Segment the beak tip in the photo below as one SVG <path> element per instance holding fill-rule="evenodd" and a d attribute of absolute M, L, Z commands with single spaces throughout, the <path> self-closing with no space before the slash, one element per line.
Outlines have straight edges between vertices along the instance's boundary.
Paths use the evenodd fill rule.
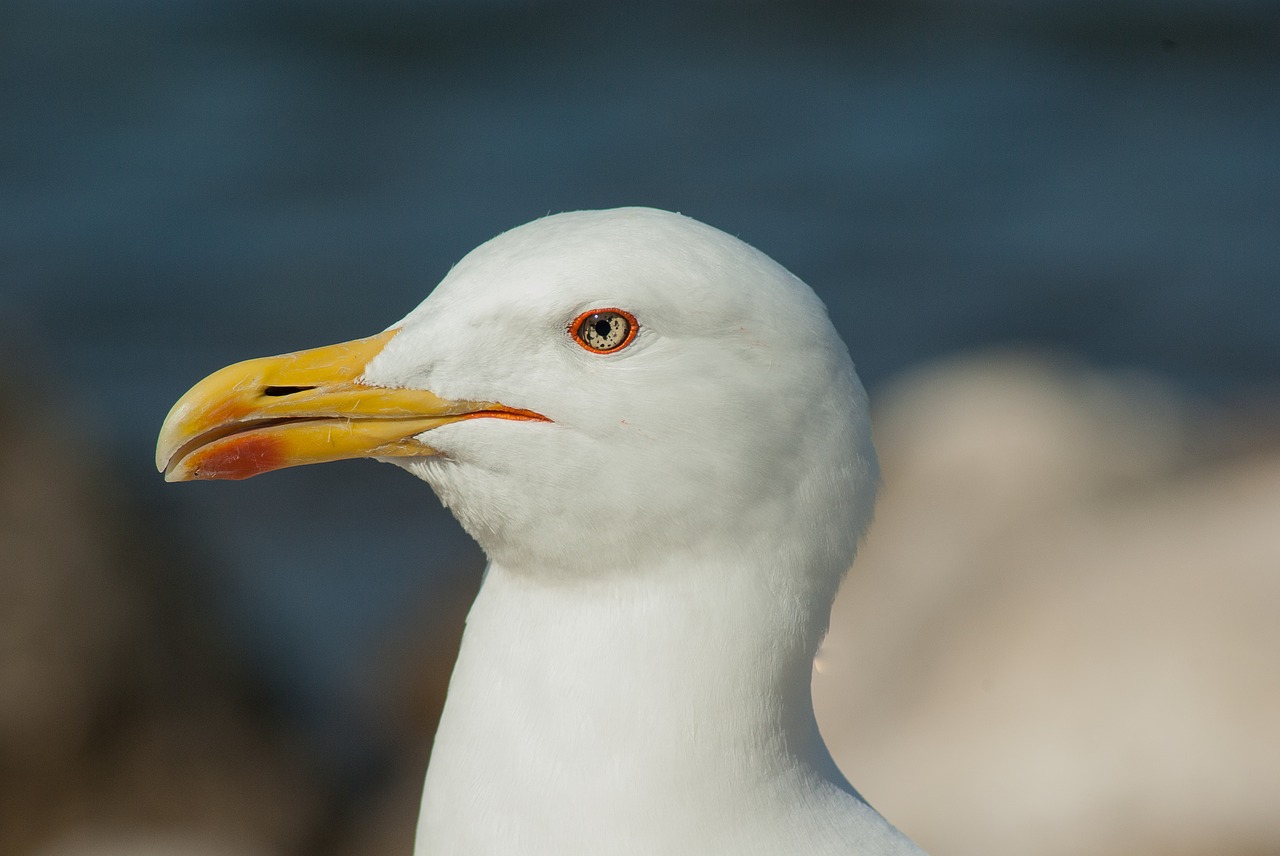
<path fill-rule="evenodd" d="M 157 443 L 154 462 L 158 472 L 167 473 L 175 463 L 173 459 L 179 444 L 175 443 L 171 435 L 169 422 L 167 420 L 162 429 Z"/>
<path fill-rule="evenodd" d="M 167 455 L 157 453 L 156 465 L 157 471 L 162 474 L 166 482 L 172 482 L 182 480 L 180 473 L 182 469 L 177 462 L 173 460 Z"/>

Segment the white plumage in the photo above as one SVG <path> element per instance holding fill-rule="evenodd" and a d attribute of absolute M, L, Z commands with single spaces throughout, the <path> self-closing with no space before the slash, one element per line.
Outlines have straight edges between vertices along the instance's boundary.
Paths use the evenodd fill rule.
<path fill-rule="evenodd" d="M 817 730 L 810 695 L 811 665 L 837 588 L 871 516 L 878 475 L 864 394 L 846 350 L 814 292 L 774 261 L 731 236 L 678 214 L 636 208 L 554 215 L 502 234 L 465 257 L 365 366 L 361 388 L 424 390 L 451 401 L 493 402 L 546 419 L 457 418 L 419 435 L 425 454 L 387 457 L 429 483 L 491 560 L 466 629 L 427 776 L 416 849 L 417 856 L 691 854 L 912 854 L 921 852 L 865 803 L 835 768 Z M 597 354 L 574 341 L 573 320 L 593 309 L 622 309 L 638 322 L 634 342 Z"/>

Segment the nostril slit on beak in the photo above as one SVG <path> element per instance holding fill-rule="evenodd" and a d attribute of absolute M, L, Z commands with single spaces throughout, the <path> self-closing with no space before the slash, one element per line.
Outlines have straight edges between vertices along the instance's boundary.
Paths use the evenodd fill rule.
<path fill-rule="evenodd" d="M 277 397 L 290 395 L 314 389 L 314 386 L 268 386 L 263 388 L 262 393 L 265 396 Z"/>

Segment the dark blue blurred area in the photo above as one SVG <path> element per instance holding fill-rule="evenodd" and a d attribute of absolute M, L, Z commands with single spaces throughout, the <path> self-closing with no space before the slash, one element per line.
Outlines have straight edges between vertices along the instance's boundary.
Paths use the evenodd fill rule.
<path fill-rule="evenodd" d="M 1280 370 L 1280 6 L 1267 2 L 693 3 L 410 2 L 406 0 L 5 0 L 0 18 L 0 331 L 15 337 L 88 441 L 109 457 L 126 490 L 199 554 L 210 602 L 263 675 L 319 738 L 360 749 L 360 679 L 392 631 L 450 575 L 473 574 L 481 557 L 422 486 L 394 469 L 361 462 L 277 473 L 245 483 L 165 486 L 150 462 L 155 435 L 169 405 L 203 374 L 235 360 L 368 335 L 399 319 L 469 249 L 498 232 L 552 211 L 640 204 L 681 211 L 745 238 L 790 268 L 822 294 L 871 388 L 905 366 L 960 349 L 1010 341 L 1062 348 L 1100 365 L 1150 370 L 1207 396 L 1241 397 L 1275 389 Z"/>

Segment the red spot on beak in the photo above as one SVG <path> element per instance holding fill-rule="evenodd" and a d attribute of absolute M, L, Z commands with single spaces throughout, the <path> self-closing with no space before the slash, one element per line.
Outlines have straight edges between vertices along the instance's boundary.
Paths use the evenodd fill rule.
<path fill-rule="evenodd" d="M 211 444 L 197 453 L 198 458 L 192 465 L 194 479 L 205 479 L 241 480 L 269 471 L 280 468 L 285 459 L 283 444 L 279 438 L 257 435 L 259 436 L 234 436 Z"/>

